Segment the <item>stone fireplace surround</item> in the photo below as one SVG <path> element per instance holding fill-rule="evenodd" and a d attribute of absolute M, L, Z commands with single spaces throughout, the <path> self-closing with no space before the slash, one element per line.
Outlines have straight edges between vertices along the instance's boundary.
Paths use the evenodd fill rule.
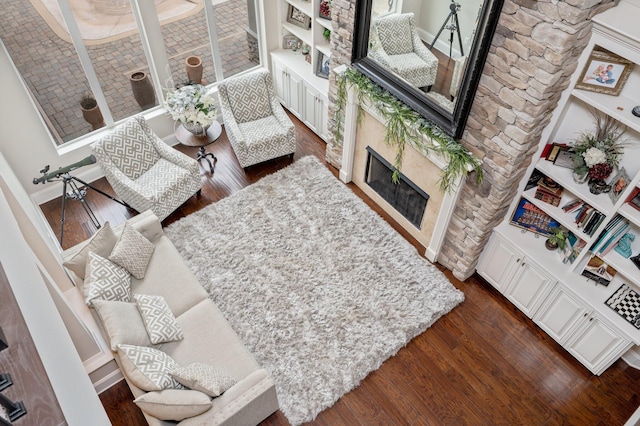
<path fill-rule="evenodd" d="M 461 143 L 483 162 L 484 182 L 476 186 L 473 178 L 467 179 L 460 189 L 461 196 L 451 208 L 451 218 L 443 234 L 442 244 L 437 261 L 451 270 L 457 278 L 464 280 L 474 273 L 478 258 L 492 230 L 504 217 L 526 169 L 564 89 L 568 87 L 570 75 L 576 70 L 578 57 L 587 44 L 591 28 L 591 17 L 615 5 L 614 0 L 505 0 L 501 14 Z M 350 63 L 353 41 L 356 0 L 334 0 L 332 4 L 331 63 L 333 71 L 340 65 Z M 331 139 L 327 146 L 327 161 L 338 168 L 343 168 L 343 142 Z M 329 101 L 334 106 L 337 98 L 336 74 L 332 72 L 330 76 Z M 329 129 L 334 127 L 333 108 L 330 107 Z"/>

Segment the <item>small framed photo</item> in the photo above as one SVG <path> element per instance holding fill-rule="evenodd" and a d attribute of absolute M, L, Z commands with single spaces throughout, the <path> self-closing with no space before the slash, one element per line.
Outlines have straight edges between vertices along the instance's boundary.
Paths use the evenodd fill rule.
<path fill-rule="evenodd" d="M 588 59 L 580 78 L 576 84 L 576 88 L 615 96 L 619 95 L 629 76 L 634 66 L 633 62 L 607 51 L 602 51 L 594 50 Z"/>
<path fill-rule="evenodd" d="M 630 179 L 626 172 L 623 166 L 618 173 L 612 179 L 610 183 L 611 189 L 609 195 L 614 205 L 617 202 L 621 195 L 627 187 L 629 185 Z"/>
<path fill-rule="evenodd" d="M 289 3 L 287 17 L 287 22 L 288 22 L 306 30 L 311 27 L 311 17 L 307 15 L 303 12 Z"/>
<path fill-rule="evenodd" d="M 640 211 L 640 188 L 636 187 L 628 197 L 626 202 L 630 204 L 631 206 Z"/>
<path fill-rule="evenodd" d="M 316 72 L 317 76 L 327 79 L 329 78 L 330 62 L 330 57 L 326 56 L 321 52 L 319 52 L 318 61 Z"/>
<path fill-rule="evenodd" d="M 300 40 L 296 37 L 292 35 L 286 35 L 284 36 L 283 37 L 283 48 L 286 49 L 292 49 L 294 50 L 298 48 L 300 44 Z"/>
<path fill-rule="evenodd" d="M 573 153 L 571 152 L 569 147 L 560 147 L 553 161 L 553 164 L 561 167 L 573 169 L 574 166 Z"/>

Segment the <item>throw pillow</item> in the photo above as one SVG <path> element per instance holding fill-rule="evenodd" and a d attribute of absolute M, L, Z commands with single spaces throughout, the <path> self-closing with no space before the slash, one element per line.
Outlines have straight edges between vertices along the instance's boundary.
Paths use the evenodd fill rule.
<path fill-rule="evenodd" d="M 217 369 L 212 366 L 197 362 L 195 362 L 186 366 L 177 368 L 170 373 L 173 378 L 183 385 L 191 389 L 200 391 L 210 396 L 215 397 L 219 396 L 234 385 L 237 381 L 225 373 Z"/>
<path fill-rule="evenodd" d="M 118 239 L 112 228 L 110 227 L 109 222 L 105 222 L 103 226 L 93 235 L 87 244 L 70 259 L 64 262 L 63 266 L 72 271 L 79 277 L 83 279 L 85 278 L 85 271 L 89 252 L 93 252 L 105 258 L 109 256 Z"/>
<path fill-rule="evenodd" d="M 168 354 L 154 348 L 121 344 L 117 346 L 117 352 L 122 369 L 124 373 L 134 385 L 143 390 L 148 391 L 153 391 L 167 389 L 183 389 L 183 386 L 168 374 L 179 366 Z"/>
<path fill-rule="evenodd" d="M 152 344 L 156 344 L 180 340 L 184 338 L 182 330 L 175 317 L 171 311 L 164 297 L 138 294 L 133 296 L 147 331 L 149 337 Z"/>
<path fill-rule="evenodd" d="M 142 411 L 158 419 L 163 420 L 181 421 L 187 418 L 196 416 L 209 410 L 212 405 L 212 401 L 210 397 L 201 392 L 193 390 L 187 390 L 165 389 L 167 390 L 148 392 L 138 397 L 134 401 Z"/>
<path fill-rule="evenodd" d="M 116 351 L 119 344 L 126 344 L 138 346 L 150 346 L 151 342 L 143 321 L 135 303 L 129 303 L 117 301 L 111 301 L 96 299 L 91 302 L 100 319 L 104 329 L 108 336 L 111 350 Z"/>
<path fill-rule="evenodd" d="M 120 237 L 114 247 L 108 259 L 119 265 L 127 270 L 137 279 L 143 279 L 149 262 L 153 253 L 155 246 L 149 240 L 136 230 L 127 222 Z"/>
<path fill-rule="evenodd" d="M 130 275 L 125 269 L 90 251 L 88 259 L 84 286 L 88 289 L 88 294 L 85 300 L 87 305 L 92 306 L 92 300 L 97 299 L 131 302 L 130 289 Z"/>

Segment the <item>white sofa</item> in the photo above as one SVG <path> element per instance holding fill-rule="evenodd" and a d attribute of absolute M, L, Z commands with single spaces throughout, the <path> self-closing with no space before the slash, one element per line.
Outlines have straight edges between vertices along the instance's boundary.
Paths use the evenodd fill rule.
<path fill-rule="evenodd" d="M 274 382 L 266 371 L 261 368 L 231 328 L 218 308 L 186 265 L 174 246 L 164 234 L 159 220 L 150 210 L 128 220 L 130 225 L 153 243 L 154 249 L 143 279 L 131 278 L 131 293 L 163 296 L 181 328 L 184 336 L 182 340 L 150 346 L 167 354 L 181 367 L 194 362 L 198 362 L 213 366 L 237 380 L 235 384 L 220 396 L 212 399 L 211 408 L 203 413 L 180 421 L 179 425 L 250 425 L 259 423 L 279 408 Z M 82 252 L 83 248 L 91 243 L 91 251 L 109 253 L 114 239 L 103 232 L 95 235 L 91 239 L 65 251 L 63 257 L 65 266 L 81 292 L 84 282 L 82 275 L 83 257 L 89 247 Z M 100 316 L 92 309 L 103 329 L 106 341 L 113 347 L 119 343 L 136 344 L 126 341 L 134 325 L 129 319 L 125 330 L 115 330 L 106 322 L 125 318 L 102 318 L 106 315 L 100 308 Z M 140 400 L 143 395 L 149 396 L 151 392 L 147 393 L 133 384 L 117 351 L 116 358 L 136 400 Z M 145 405 L 138 403 L 150 425 L 174 425 L 177 421 L 162 421 L 152 414 L 156 409 L 145 409 Z M 116 236 L 123 231 L 121 226 L 113 230 Z M 180 410 L 179 406 L 173 410 Z"/>

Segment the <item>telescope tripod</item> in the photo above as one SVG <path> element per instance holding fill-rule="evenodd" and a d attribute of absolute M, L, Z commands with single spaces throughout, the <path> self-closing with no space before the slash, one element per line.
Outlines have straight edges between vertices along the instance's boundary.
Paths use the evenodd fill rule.
<path fill-rule="evenodd" d="M 60 244 L 62 247 L 64 233 L 65 215 L 66 202 L 67 198 L 77 200 L 79 201 L 95 227 L 99 229 L 101 226 L 91 207 L 85 199 L 88 189 L 92 189 L 102 195 L 120 204 L 129 209 L 133 209 L 128 204 L 115 198 L 109 194 L 74 176 L 71 176 L 68 172 L 60 176 L 64 184 L 63 185 L 61 221 L 60 240 Z M 78 187 L 79 182 L 84 187 Z M 70 190 L 66 191 L 69 186 Z"/>
<path fill-rule="evenodd" d="M 460 10 L 461 6 L 453 0 L 451 0 L 451 3 L 449 7 L 450 11 L 448 16 L 444 21 L 440 29 L 436 35 L 429 49 L 432 50 L 436 42 L 441 34 L 445 28 L 450 31 L 450 36 L 449 41 L 450 45 L 450 49 L 449 58 L 452 54 L 452 48 L 453 42 L 454 32 L 457 32 L 457 36 L 459 44 L 461 56 L 464 56 L 461 34 L 457 15 L 457 11 Z"/>

